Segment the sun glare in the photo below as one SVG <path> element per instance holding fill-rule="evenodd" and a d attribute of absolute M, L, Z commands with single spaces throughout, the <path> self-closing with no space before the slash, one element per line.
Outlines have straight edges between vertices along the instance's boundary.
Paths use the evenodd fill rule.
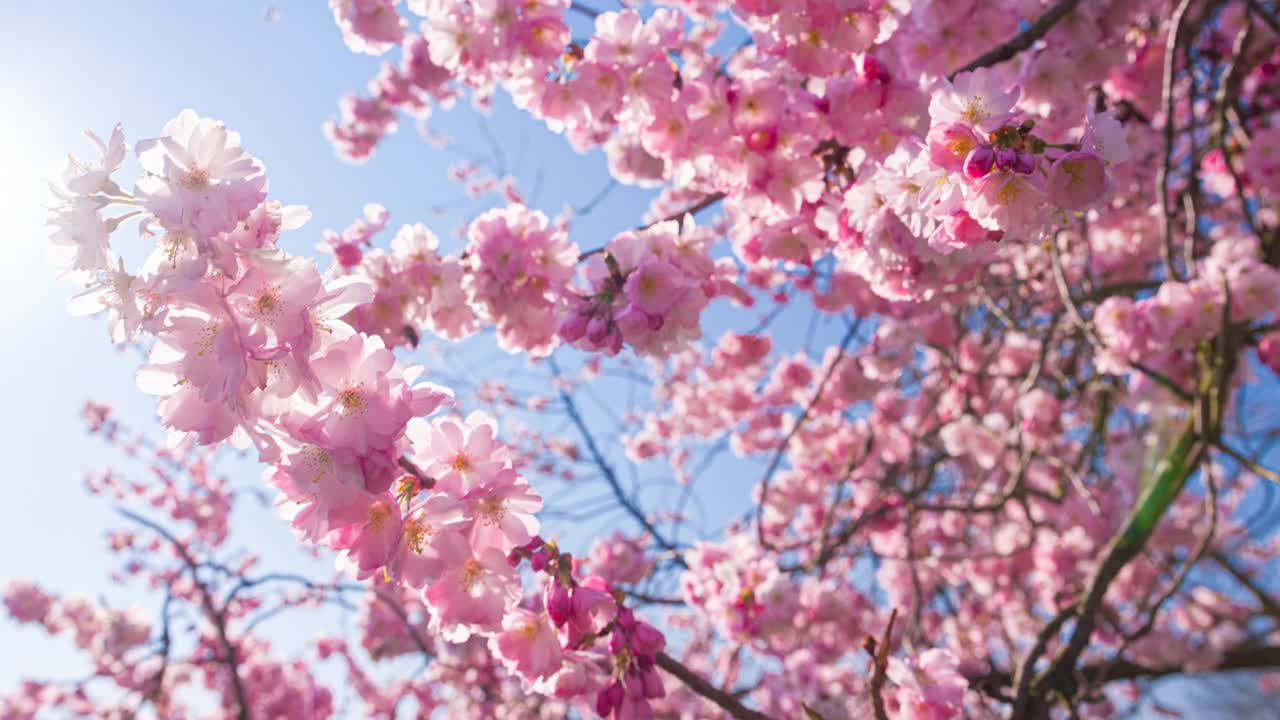
<path fill-rule="evenodd" d="M 43 285 L 47 287 L 58 270 L 48 259 L 45 220 L 51 197 L 48 182 L 59 154 L 53 147 L 37 104 L 22 97 L 11 97 L 7 91 L 0 91 L 0 229 L 3 233 L 4 252 L 0 264 L 0 307 L 19 308 L 30 302 L 29 292 Z"/>

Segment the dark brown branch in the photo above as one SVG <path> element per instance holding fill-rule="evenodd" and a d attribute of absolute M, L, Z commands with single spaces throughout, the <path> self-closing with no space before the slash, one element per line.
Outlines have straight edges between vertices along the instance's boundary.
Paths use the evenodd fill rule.
<path fill-rule="evenodd" d="M 873 672 L 868 684 L 868 691 L 871 697 L 876 720 L 889 720 L 883 696 L 883 690 L 887 680 L 888 659 L 893 627 L 897 616 L 897 609 L 894 607 L 878 645 L 874 638 L 867 636 L 864 648 L 873 656 Z"/>
<path fill-rule="evenodd" d="M 570 3 L 570 9 L 593 19 L 599 16 L 600 12 L 592 8 L 586 6 L 578 2 L 575 1 Z"/>
<path fill-rule="evenodd" d="M 686 215 L 695 214 L 722 200 L 727 194 L 720 192 L 706 196 L 697 202 L 674 213 L 649 223 L 641 225 L 635 228 L 636 231 L 642 231 L 664 222 L 676 220 L 682 222 Z M 605 248 L 602 246 L 580 253 L 579 262 L 593 255 L 603 252 Z"/>
<path fill-rule="evenodd" d="M 398 466 L 414 477 L 418 482 L 420 490 L 428 490 L 434 487 L 436 483 L 435 479 L 428 476 L 414 463 L 407 457 L 402 456 L 397 461 Z"/>
<path fill-rule="evenodd" d="M 684 683 L 690 690 L 712 702 L 737 720 L 773 720 L 769 716 L 746 707 L 736 697 L 717 688 L 696 673 L 665 653 L 659 652 L 656 657 L 656 664 L 664 670 Z"/>
<path fill-rule="evenodd" d="M 1222 74 L 1215 100 L 1214 138 L 1232 181 L 1235 196 L 1240 206 L 1246 224 L 1254 235 L 1260 240 L 1264 240 L 1244 193 L 1243 182 L 1239 172 L 1235 168 L 1231 150 L 1227 143 L 1228 121 L 1228 111 L 1233 101 L 1240 67 L 1251 39 L 1253 25 L 1248 21 L 1237 35 L 1233 43 L 1232 54 Z"/>
<path fill-rule="evenodd" d="M 1072 604 L 1063 608 L 1043 627 L 1015 673 L 1013 683 L 1015 692 L 1013 702 L 1013 716 L 1018 716 L 1024 711 L 1034 672 L 1034 665 L 1047 648 L 1049 643 L 1059 632 L 1063 624 L 1075 615 L 1076 606 Z"/>
<path fill-rule="evenodd" d="M 1280 474 L 1265 467 L 1236 450 L 1219 439 L 1213 443 L 1214 447 L 1228 455 L 1238 462 L 1254 474 L 1271 482 L 1280 483 Z"/>
<path fill-rule="evenodd" d="M 1058 0 L 1060 1 L 1039 17 L 1026 29 L 1005 43 L 985 53 L 969 63 L 948 74 L 947 79 L 951 80 L 960 73 L 994 65 L 1007 61 L 1028 48 L 1041 38 L 1058 22 L 1075 8 L 1079 0 Z"/>
<path fill-rule="evenodd" d="M 288 573 L 270 573 L 255 577 L 242 577 L 229 593 L 224 601 L 224 608 L 239 592 L 270 582 L 296 583 L 309 591 L 320 593 L 333 593 L 340 596 L 343 592 L 370 592 L 397 616 L 417 648 L 427 661 L 435 659 L 427 644 L 411 621 L 406 610 L 395 598 L 380 591 L 375 587 L 352 583 L 318 583 L 304 576 Z"/>
<path fill-rule="evenodd" d="M 1206 672 L 1228 672 L 1238 670 L 1266 669 L 1280 667 L 1280 646 L 1265 646 L 1243 645 L 1224 652 L 1220 663 L 1206 670 L 1198 668 L 1191 672 L 1181 665 L 1147 666 L 1124 660 L 1117 662 L 1083 666 L 1079 672 L 1081 680 L 1087 684 L 1095 684 L 1101 681 L 1116 681 L 1163 677 L 1188 673 L 1202 674 Z M 1009 672 L 997 671 L 966 676 L 971 685 L 990 695 L 1002 688 L 1010 687 L 1012 678 Z"/>

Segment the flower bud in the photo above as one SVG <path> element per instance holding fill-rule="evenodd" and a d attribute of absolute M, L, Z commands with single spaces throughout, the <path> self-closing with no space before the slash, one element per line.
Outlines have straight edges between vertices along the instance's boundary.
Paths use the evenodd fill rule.
<path fill-rule="evenodd" d="M 572 612 L 572 606 L 569 591 L 557 582 L 553 581 L 547 588 L 544 601 L 547 613 L 556 627 L 561 627 L 567 622 Z"/>
<path fill-rule="evenodd" d="M 1002 171 L 1013 171 L 1017 160 L 1017 151 L 1010 148 L 1000 148 L 995 151 L 995 168 Z"/>
<path fill-rule="evenodd" d="M 642 683 L 644 691 L 645 698 L 660 698 L 665 696 L 665 689 L 660 676 L 654 668 L 650 668 L 642 674 Z"/>
<path fill-rule="evenodd" d="M 609 331 L 609 321 L 601 315 L 596 315 L 591 318 L 586 327 L 586 334 L 589 340 L 594 343 L 602 343 L 608 335 Z"/>
<path fill-rule="evenodd" d="M 563 340 L 569 343 L 575 342 L 582 338 L 586 333 L 588 322 L 587 316 L 577 312 L 571 312 L 562 322 L 559 329 L 559 334 Z"/>
<path fill-rule="evenodd" d="M 1036 167 L 1037 163 L 1035 155 L 1024 151 L 1017 151 L 1013 166 L 1013 171 L 1022 174 L 1029 174 L 1033 173 Z"/>
<path fill-rule="evenodd" d="M 963 169 L 965 176 L 974 179 L 980 178 L 990 173 L 995 163 L 996 157 L 995 152 L 991 146 L 982 146 L 970 151 L 964 162 Z"/>
<path fill-rule="evenodd" d="M 549 560 L 549 555 L 546 550 L 539 550 L 530 555 L 530 565 L 532 570 L 536 572 L 540 572 L 547 567 Z"/>
<path fill-rule="evenodd" d="M 615 682 L 610 685 L 599 692 L 596 701 L 596 712 L 602 717 L 607 717 L 613 712 L 614 708 L 621 704 L 623 697 L 623 691 L 620 683 Z"/>
<path fill-rule="evenodd" d="M 363 254 L 361 248 L 355 243 L 345 242 L 333 247 L 335 258 L 342 267 L 347 268 L 351 268 L 361 263 Z"/>
<path fill-rule="evenodd" d="M 1280 333 L 1270 333 L 1262 338 L 1259 342 L 1257 347 L 1257 351 L 1260 361 L 1268 367 L 1275 373 L 1280 374 Z"/>
<path fill-rule="evenodd" d="M 638 622 L 632 632 L 631 645 L 634 653 L 646 656 L 653 657 L 665 647 L 665 637 L 660 632 L 646 622 Z"/>

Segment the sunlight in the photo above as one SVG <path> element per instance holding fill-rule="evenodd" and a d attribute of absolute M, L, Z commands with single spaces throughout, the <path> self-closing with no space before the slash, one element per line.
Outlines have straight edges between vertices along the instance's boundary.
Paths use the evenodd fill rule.
<path fill-rule="evenodd" d="M 52 163 L 57 157 L 48 138 L 39 126 L 38 117 L 22 109 L 32 106 L 25 98 L 5 97 L 0 108 L 0 157 L 3 161 L 3 170 L 0 174 L 0 216 L 6 237 L 4 262 L 0 263 L 0 280 L 6 285 L 44 283 L 51 268 L 45 257 L 44 225 L 46 210 L 51 200 L 47 179 L 54 172 Z"/>
<path fill-rule="evenodd" d="M 10 85 L 0 91 L 0 162 L 4 163 L 0 177 L 0 229 L 3 233 L 4 253 L 0 266 L 0 306 L 10 309 L 0 314 L 0 334 L 38 332 L 40 324 L 31 316 L 34 306 L 44 306 L 46 299 L 67 294 L 67 286 L 50 282 L 60 272 L 50 259 L 45 222 L 47 210 L 52 201 L 47 178 L 55 176 L 55 161 L 60 159 L 47 127 L 38 114 L 30 112 L 34 100 Z"/>

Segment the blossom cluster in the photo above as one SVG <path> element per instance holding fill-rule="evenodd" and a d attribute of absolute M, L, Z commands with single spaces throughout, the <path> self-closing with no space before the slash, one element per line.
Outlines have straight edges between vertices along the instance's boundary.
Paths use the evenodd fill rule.
<path fill-rule="evenodd" d="M 337 262 L 323 277 L 312 263 L 275 248 L 278 233 L 303 213 L 266 201 L 261 167 L 220 124 L 186 111 L 166 127 L 161 138 L 139 144 L 146 173 L 132 196 L 108 179 L 121 160 L 115 150 L 105 152 L 106 176 L 89 184 L 86 165 L 66 178 L 69 203 L 138 206 L 144 236 L 158 238 L 158 247 L 137 275 L 107 270 L 108 240 L 77 224 L 69 229 L 76 243 L 102 243 L 97 264 L 74 262 L 70 269 L 88 276 L 89 288 L 73 301 L 77 308 L 109 312 L 118 337 L 155 336 L 149 360 L 138 372 L 139 385 L 159 396 L 159 418 L 179 438 L 209 446 L 227 440 L 253 447 L 266 463 L 265 482 L 280 491 L 279 508 L 302 539 L 332 548 L 357 579 L 390 582 L 418 593 L 430 615 L 429 633 L 453 644 L 483 637 L 512 674 L 558 698 L 592 695 L 599 714 L 638 718 L 664 689 L 653 664 L 663 636 L 616 601 L 602 578 L 576 579 L 572 557 L 538 538 L 540 497 L 517 468 L 511 449 L 498 440 L 496 423 L 484 414 L 423 419 L 450 401 L 449 390 L 419 380 L 421 367 L 403 368 L 381 338 L 351 327 L 370 324 L 361 311 L 378 302 L 370 281 L 352 269 L 386 256 L 362 249 L 386 222 L 385 211 L 371 205 L 364 220 L 325 241 Z M 466 288 L 511 344 L 532 353 L 554 338 L 555 287 L 568 281 L 577 253 L 540 214 L 517 207 L 484 215 L 472 225 Z M 422 227 L 402 230 L 393 249 L 402 273 L 423 273 L 425 263 L 439 262 L 433 237 Z M 547 575 L 545 605 L 522 606 L 522 580 L 516 568 L 524 558 Z M 17 617 L 41 622 L 48 613 L 39 591 L 19 585 L 6 600 Z M 95 432 L 114 432 L 110 412 L 93 407 L 87 415 Z M 170 510 L 181 521 L 201 507 L 176 500 Z M 225 525 L 204 529 L 206 541 L 216 545 L 225 535 Z M 100 491 L 116 487 L 109 475 L 94 486 Z M 213 480 L 204 495 L 217 500 L 220 486 Z M 206 514 L 225 523 L 225 507 Z M 593 640 L 607 636 L 608 648 L 593 647 Z M 112 148 L 124 143 L 117 131 Z"/>

